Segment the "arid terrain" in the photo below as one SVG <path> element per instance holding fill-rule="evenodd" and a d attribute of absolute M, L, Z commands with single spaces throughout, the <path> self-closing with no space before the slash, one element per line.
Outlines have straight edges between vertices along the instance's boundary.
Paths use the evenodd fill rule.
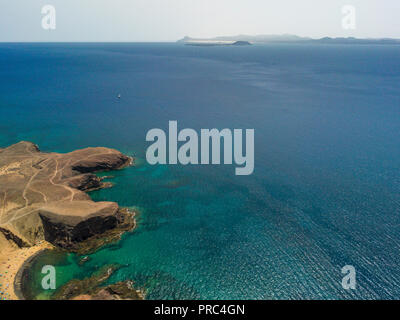
<path fill-rule="evenodd" d="M 127 212 L 112 202 L 93 202 L 85 192 L 111 186 L 98 177 L 93 172 L 121 169 L 131 164 L 132 159 L 113 149 L 101 148 L 89 148 L 65 154 L 51 153 L 42 153 L 35 144 L 28 142 L 21 142 L 4 149 L 0 149 L 0 289 L 2 296 L 11 299 L 16 297 L 12 288 L 15 275 L 21 265 L 28 257 L 45 248 L 56 247 L 70 251 L 77 251 L 81 250 L 80 244 L 88 242 L 91 247 L 95 247 L 92 240 L 110 231 L 116 230 L 124 225 L 128 225 Z"/>

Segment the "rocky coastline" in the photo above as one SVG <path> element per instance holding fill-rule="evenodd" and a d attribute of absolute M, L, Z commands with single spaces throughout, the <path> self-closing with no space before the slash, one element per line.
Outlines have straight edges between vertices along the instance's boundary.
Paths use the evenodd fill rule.
<path fill-rule="evenodd" d="M 135 213 L 128 209 L 119 207 L 115 202 L 93 202 L 86 192 L 113 186 L 109 183 L 105 183 L 94 173 L 122 169 L 133 164 L 133 159 L 116 150 L 105 148 L 88 148 L 64 154 L 41 152 L 36 144 L 24 141 L 0 150 L 0 273 L 4 269 L 13 285 L 3 284 L 9 289 L 8 298 L 23 298 L 21 287 L 22 274 L 36 255 L 44 249 L 53 247 L 59 250 L 81 254 L 88 254 L 108 243 L 118 240 L 124 232 L 131 230 L 136 227 Z M 99 299 L 103 297 L 119 299 L 117 292 L 125 292 L 126 297 L 137 297 L 115 287 L 113 291 L 104 287 L 101 295 L 93 289 L 94 297 Z M 17 271 L 11 272 L 16 265 L 11 257 L 21 255 L 24 261 Z M 115 292 L 106 296 L 105 292 Z M 122 284 L 122 288 L 128 287 Z"/>
<path fill-rule="evenodd" d="M 60 288 L 53 297 L 56 300 L 144 300 L 144 292 L 134 288 L 134 283 L 131 281 L 124 281 L 109 285 L 103 285 L 115 271 L 119 269 L 119 266 L 112 265 L 108 266 L 105 266 L 91 276 L 82 280 L 72 280 Z"/>

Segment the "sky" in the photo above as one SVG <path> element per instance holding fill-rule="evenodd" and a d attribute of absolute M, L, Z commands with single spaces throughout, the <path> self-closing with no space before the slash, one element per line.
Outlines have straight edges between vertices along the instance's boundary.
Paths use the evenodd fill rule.
<path fill-rule="evenodd" d="M 0 41 L 13 42 L 38 41 L 62 41 L 66 42 L 85 41 L 123 41 L 142 42 L 175 41 L 186 36 L 202 38 L 218 36 L 244 34 L 252 35 L 263 34 L 293 34 L 318 38 L 326 36 L 352 36 L 360 38 L 379 38 L 383 37 L 400 38 L 400 0 L 192 0 L 0 0 Z M 42 26 L 43 15 L 41 11 L 44 5 L 52 5 L 56 11 L 56 29 L 45 30 Z M 355 29 L 344 29 L 342 25 L 342 8 L 346 5 L 352 5 L 356 10 Z"/>

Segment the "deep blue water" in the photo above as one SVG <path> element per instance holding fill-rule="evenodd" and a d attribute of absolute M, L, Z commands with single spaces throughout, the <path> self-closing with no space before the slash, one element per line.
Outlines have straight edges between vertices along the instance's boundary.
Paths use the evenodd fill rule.
<path fill-rule="evenodd" d="M 43 151 L 67 152 L 90 146 L 112 147 L 137 158 L 137 166 L 113 173 L 114 188 L 91 193 L 93 199 L 115 201 L 121 205 L 140 208 L 139 228 L 119 242 L 94 253 L 89 262 L 79 268 L 76 256 L 44 256 L 37 263 L 37 269 L 44 263 L 57 264 L 58 285 L 70 279 L 86 277 L 102 265 L 116 263 L 124 265 L 109 281 L 133 279 L 138 286 L 147 288 L 148 298 L 237 299 L 400 298 L 400 46 L 273 45 L 242 47 L 193 47 L 174 44 L 0 44 L 0 148 L 25 139 L 37 143 Z M 145 160 L 147 130 L 159 127 L 167 130 L 169 120 L 178 120 L 179 128 L 255 128 L 255 173 L 251 176 L 239 177 L 234 175 L 234 166 L 149 166 Z M 345 291 L 341 285 L 341 267 L 352 264 L 357 270 L 357 291 Z"/>

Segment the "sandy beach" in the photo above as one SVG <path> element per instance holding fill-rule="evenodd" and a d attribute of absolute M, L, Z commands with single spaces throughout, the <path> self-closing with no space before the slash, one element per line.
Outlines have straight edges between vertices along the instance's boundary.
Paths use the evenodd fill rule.
<path fill-rule="evenodd" d="M 19 249 L 20 248 L 6 248 L 0 252 L 0 300 L 18 300 L 14 290 L 14 281 L 17 274 L 19 270 L 23 265 L 25 261 L 42 250 L 54 248 L 52 245 L 44 241 L 43 241 L 32 247 Z"/>

